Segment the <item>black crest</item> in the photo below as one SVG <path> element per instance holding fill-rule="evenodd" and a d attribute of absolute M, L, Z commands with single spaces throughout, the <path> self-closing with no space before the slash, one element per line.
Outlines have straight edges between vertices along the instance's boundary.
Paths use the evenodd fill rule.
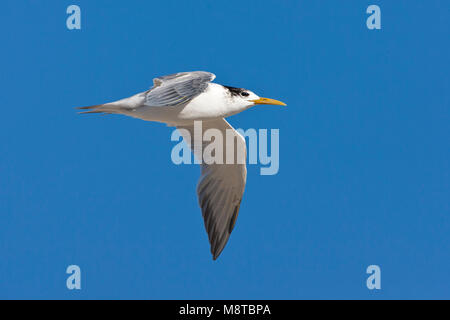
<path fill-rule="evenodd" d="M 225 88 L 229 90 L 230 94 L 233 96 L 239 96 L 244 92 L 246 92 L 246 90 L 242 88 L 238 88 L 226 86 L 224 86 Z"/>

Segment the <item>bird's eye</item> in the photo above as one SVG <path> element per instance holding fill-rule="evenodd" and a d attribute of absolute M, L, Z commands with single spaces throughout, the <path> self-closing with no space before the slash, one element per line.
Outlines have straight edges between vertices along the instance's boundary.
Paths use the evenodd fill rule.
<path fill-rule="evenodd" d="M 245 97 L 249 96 L 249 93 L 245 92 L 241 92 L 241 96 Z"/>

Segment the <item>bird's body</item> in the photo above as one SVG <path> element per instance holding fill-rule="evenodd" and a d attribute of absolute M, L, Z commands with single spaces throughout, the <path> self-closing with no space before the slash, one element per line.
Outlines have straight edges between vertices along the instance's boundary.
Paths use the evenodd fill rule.
<path fill-rule="evenodd" d="M 162 122 L 174 126 L 191 122 L 195 120 L 211 120 L 230 116 L 245 110 L 239 105 L 230 104 L 230 100 L 227 96 L 229 91 L 223 86 L 213 83 L 209 83 L 205 91 L 188 102 L 172 106 L 166 106 L 164 107 L 145 105 L 146 92 L 140 93 L 129 98 L 119 101 L 125 105 L 133 107 L 124 114 L 148 121 Z M 207 108 L 204 106 L 210 106 Z"/>
<path fill-rule="evenodd" d="M 121 114 L 148 121 L 162 122 L 178 128 L 198 159 L 202 160 L 201 167 L 202 174 L 197 187 L 197 191 L 206 229 L 208 233 L 214 260 L 219 256 L 227 242 L 236 221 L 246 181 L 246 169 L 245 162 L 246 154 L 245 139 L 235 130 L 228 123 L 224 118 L 241 112 L 257 104 L 272 104 L 285 105 L 278 101 L 259 97 L 252 92 L 244 89 L 223 86 L 212 82 L 216 76 L 212 73 L 197 71 L 179 73 L 154 79 L 154 86 L 149 90 L 115 102 L 80 108 L 86 111 L 80 113 L 98 113 Z M 194 146 L 199 145 L 207 145 L 203 139 L 203 133 L 209 129 L 217 129 L 225 138 L 227 133 L 231 131 L 232 141 L 224 141 L 222 152 L 224 161 L 217 163 L 213 163 L 204 157 Z M 202 127 L 200 136 L 194 135 L 194 121 L 202 121 Z M 232 151 L 234 162 L 230 163 L 224 160 Z M 237 140 L 237 148 L 245 152 L 234 154 L 234 144 Z"/>
<path fill-rule="evenodd" d="M 232 103 L 231 94 L 227 88 L 221 85 L 213 83 L 209 83 L 204 91 L 189 101 L 180 104 L 167 106 L 154 106 L 146 104 L 148 91 L 137 94 L 130 97 L 94 108 L 95 112 L 114 113 L 118 113 L 148 121 L 162 122 L 172 126 L 189 123 L 195 120 L 209 120 L 225 118 L 232 115 L 236 114 L 249 108 L 252 105 L 244 106 Z"/>

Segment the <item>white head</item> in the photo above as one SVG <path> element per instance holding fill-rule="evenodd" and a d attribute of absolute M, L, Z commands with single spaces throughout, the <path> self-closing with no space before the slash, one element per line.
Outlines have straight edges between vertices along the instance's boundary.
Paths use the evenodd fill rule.
<path fill-rule="evenodd" d="M 255 105 L 279 105 L 286 106 L 286 104 L 280 101 L 272 99 L 260 97 L 251 91 L 246 89 L 224 86 L 232 104 L 238 108 L 247 109 Z"/>

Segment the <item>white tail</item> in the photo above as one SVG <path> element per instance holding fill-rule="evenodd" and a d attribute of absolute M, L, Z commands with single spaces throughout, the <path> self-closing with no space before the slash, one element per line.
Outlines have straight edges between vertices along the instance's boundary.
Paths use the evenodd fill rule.
<path fill-rule="evenodd" d="M 114 102 L 98 105 L 76 108 L 82 110 L 89 110 L 87 111 L 78 112 L 81 114 L 93 113 L 116 114 L 126 114 L 129 112 L 134 110 L 139 107 L 144 103 L 145 97 L 145 93 L 140 93 L 128 98 L 122 99 Z"/>

